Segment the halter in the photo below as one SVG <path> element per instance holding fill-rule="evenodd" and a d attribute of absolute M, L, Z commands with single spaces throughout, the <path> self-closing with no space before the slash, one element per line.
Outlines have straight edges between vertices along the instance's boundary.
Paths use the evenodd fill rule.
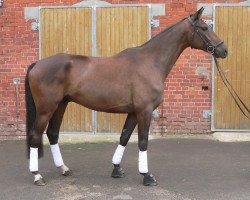
<path fill-rule="evenodd" d="M 217 47 L 224 43 L 224 41 L 221 41 L 216 44 L 217 45 L 213 45 L 212 41 L 208 39 L 205 35 L 200 32 L 198 28 L 200 27 L 196 25 L 197 24 L 193 22 L 190 16 L 187 18 L 190 23 L 194 28 L 194 32 L 192 33 L 193 37 L 194 40 L 195 33 L 197 33 L 205 44 L 206 44 L 206 48 L 207 52 L 213 55 Z M 193 48 L 192 45 L 191 48 Z"/>

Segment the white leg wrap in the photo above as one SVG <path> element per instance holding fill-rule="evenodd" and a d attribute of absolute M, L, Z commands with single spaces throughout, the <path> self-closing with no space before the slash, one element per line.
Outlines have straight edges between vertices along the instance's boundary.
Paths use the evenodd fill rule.
<path fill-rule="evenodd" d="M 142 173 L 148 173 L 148 164 L 147 155 L 147 151 L 139 151 L 139 158 L 138 162 L 139 172 Z"/>
<path fill-rule="evenodd" d="M 52 154 L 54 161 L 55 165 L 57 166 L 55 167 L 61 167 L 63 164 L 64 166 L 64 164 L 60 150 L 59 145 L 57 144 L 53 145 L 50 145 Z"/>
<path fill-rule="evenodd" d="M 34 148 L 30 147 L 30 156 L 29 165 L 29 169 L 31 172 L 35 172 L 38 171 L 38 148 Z"/>
<path fill-rule="evenodd" d="M 125 150 L 125 147 L 119 144 L 113 156 L 112 161 L 113 164 L 120 164 Z"/>

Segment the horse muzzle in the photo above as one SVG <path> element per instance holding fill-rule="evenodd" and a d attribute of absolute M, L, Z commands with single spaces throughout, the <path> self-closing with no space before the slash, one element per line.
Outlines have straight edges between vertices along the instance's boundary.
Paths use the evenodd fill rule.
<path fill-rule="evenodd" d="M 228 54 L 228 50 L 227 49 L 221 50 L 216 50 L 218 49 L 215 50 L 213 55 L 217 58 L 226 58 Z"/>
<path fill-rule="evenodd" d="M 211 45 L 210 50 L 208 47 L 207 51 L 209 52 L 209 50 L 213 51 L 210 53 L 212 54 L 217 58 L 226 58 L 228 54 L 228 50 L 225 44 L 223 43 L 221 43 L 221 44 L 215 47 L 212 47 Z"/>

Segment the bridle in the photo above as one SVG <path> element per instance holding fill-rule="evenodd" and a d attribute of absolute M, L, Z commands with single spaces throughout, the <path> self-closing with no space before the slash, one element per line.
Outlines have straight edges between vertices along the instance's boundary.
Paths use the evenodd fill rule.
<path fill-rule="evenodd" d="M 198 34 L 200 38 L 201 38 L 204 43 L 205 43 L 207 52 L 213 55 L 217 47 L 224 43 L 224 41 L 221 41 L 214 45 L 212 41 L 208 39 L 205 35 L 200 32 L 199 28 L 202 28 L 198 26 L 197 25 L 197 24 L 193 22 L 190 16 L 187 18 L 191 25 L 193 26 L 194 30 L 192 34 L 193 36 L 193 40 L 196 33 L 197 34 Z M 193 48 L 192 45 L 191 48 Z"/>
<path fill-rule="evenodd" d="M 212 41 L 207 38 L 204 34 L 202 34 L 198 28 L 203 28 L 198 26 L 197 25 L 197 24 L 193 22 L 190 16 L 187 19 L 193 27 L 194 28 L 194 32 L 192 33 L 193 37 L 192 41 L 194 38 L 195 34 L 198 34 L 199 36 L 206 45 L 206 49 L 208 53 L 212 54 L 214 58 L 215 64 L 217 68 L 218 72 L 221 77 L 223 82 L 231 95 L 236 104 L 243 114 L 250 120 L 250 110 L 242 100 L 234 89 L 231 84 L 228 80 L 224 72 L 218 62 L 215 56 L 213 55 L 217 47 L 224 43 L 224 41 L 219 41 L 215 46 Z M 192 45 L 191 48 L 193 48 Z"/>

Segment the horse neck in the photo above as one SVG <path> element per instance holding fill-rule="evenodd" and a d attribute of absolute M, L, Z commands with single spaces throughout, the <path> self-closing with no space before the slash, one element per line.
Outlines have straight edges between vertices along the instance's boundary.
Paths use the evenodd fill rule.
<path fill-rule="evenodd" d="M 187 33 L 186 28 L 187 30 L 187 24 L 182 21 L 177 24 L 162 32 L 145 44 L 143 45 L 145 49 L 147 49 L 148 54 L 153 60 L 155 66 L 159 69 L 160 69 L 164 79 L 164 81 L 167 76 L 180 55 L 183 51 L 183 50 L 189 46 Z"/>

